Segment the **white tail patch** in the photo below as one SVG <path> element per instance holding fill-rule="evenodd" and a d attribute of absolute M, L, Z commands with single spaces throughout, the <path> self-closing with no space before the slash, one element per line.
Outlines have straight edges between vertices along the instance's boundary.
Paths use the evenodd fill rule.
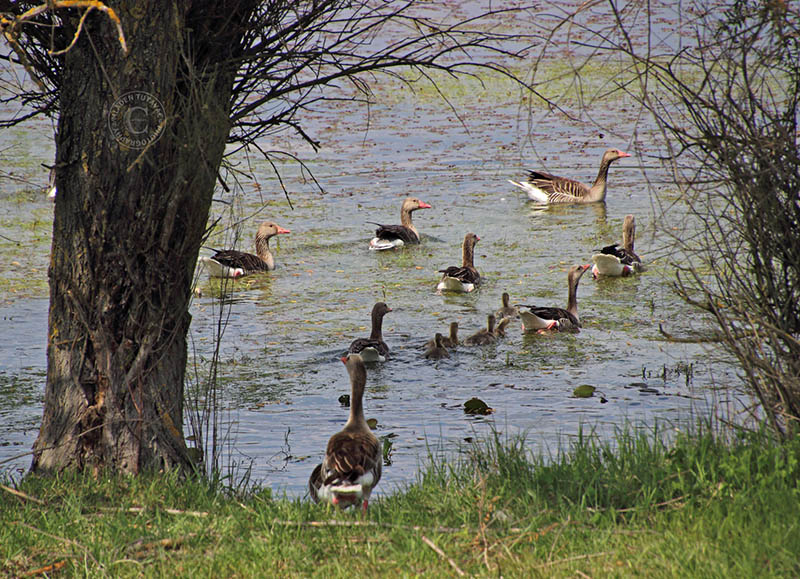
<path fill-rule="evenodd" d="M 405 244 L 401 239 L 388 240 L 375 237 L 370 241 L 369 248 L 370 250 L 377 251 L 389 250 L 401 247 Z"/>
<path fill-rule="evenodd" d="M 201 256 L 199 259 L 208 272 L 209 276 L 220 278 L 231 278 L 235 279 L 244 275 L 244 270 L 241 268 L 232 268 L 221 263 L 209 257 Z"/>
<path fill-rule="evenodd" d="M 615 256 L 606 254 L 596 254 L 591 257 L 594 264 L 592 268 L 592 274 L 595 278 L 601 275 L 616 277 L 628 275 L 632 272 L 632 268 L 621 263 L 619 259 Z"/>
<path fill-rule="evenodd" d="M 509 179 L 508 181 L 512 184 L 524 190 L 530 200 L 544 204 L 548 204 L 550 200 L 548 194 L 542 190 L 528 182 L 517 182 Z"/>
<path fill-rule="evenodd" d="M 472 292 L 475 288 L 474 284 L 470 283 L 464 283 L 456 278 L 445 276 L 439 283 L 437 286 L 437 291 L 446 291 L 462 293 L 467 293 Z"/>

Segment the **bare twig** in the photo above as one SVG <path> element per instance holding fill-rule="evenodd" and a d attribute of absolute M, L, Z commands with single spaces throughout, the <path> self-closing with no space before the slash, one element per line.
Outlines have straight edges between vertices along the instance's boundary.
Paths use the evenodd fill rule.
<path fill-rule="evenodd" d="M 442 559 L 446 560 L 449 564 L 456 572 L 460 576 L 465 576 L 465 574 L 459 567 L 452 558 L 448 556 L 437 546 L 428 538 L 424 535 L 421 536 L 422 541 L 438 554 Z"/>
<path fill-rule="evenodd" d="M 44 575 L 58 571 L 65 567 L 69 559 L 64 559 L 54 563 L 32 570 L 27 572 L 22 575 L 24 577 L 33 577 L 41 575 Z"/>
<path fill-rule="evenodd" d="M 71 539 L 52 534 L 37 528 L 29 524 L 19 521 L 14 521 L 13 524 L 16 524 L 48 537 L 77 547 L 83 551 L 85 555 L 93 561 L 95 565 L 103 569 L 104 567 L 92 554 L 88 548 L 81 544 Z"/>
<path fill-rule="evenodd" d="M 0 489 L 4 490 L 7 492 L 27 501 L 33 502 L 42 505 L 47 504 L 43 501 L 2 484 L 0 484 Z"/>
<path fill-rule="evenodd" d="M 605 556 L 612 555 L 616 552 L 614 551 L 610 551 L 606 552 L 601 552 L 581 555 L 573 556 L 561 559 L 550 561 L 535 566 L 532 568 L 538 569 L 550 567 L 557 565 L 574 561 Z"/>

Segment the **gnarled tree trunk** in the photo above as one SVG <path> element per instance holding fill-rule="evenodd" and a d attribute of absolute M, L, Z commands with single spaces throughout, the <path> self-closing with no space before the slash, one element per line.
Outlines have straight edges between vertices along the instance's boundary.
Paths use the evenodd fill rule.
<path fill-rule="evenodd" d="M 116 29 L 105 15 L 94 11 L 87 17 L 77 43 L 64 55 L 60 84 L 60 115 L 58 124 L 55 215 L 49 277 L 51 297 L 49 320 L 47 379 L 43 423 L 34 448 L 33 471 L 92 467 L 134 473 L 146 468 L 186 467 L 189 463 L 182 431 L 183 393 L 192 274 L 206 224 L 215 183 L 229 129 L 230 94 L 235 72 L 232 63 L 253 2 L 216 2 L 198 9 L 188 0 L 141 0 L 109 5 L 117 9 L 130 53 L 123 54 Z M 74 34 L 78 26 L 78 13 L 63 19 L 67 34 Z"/>

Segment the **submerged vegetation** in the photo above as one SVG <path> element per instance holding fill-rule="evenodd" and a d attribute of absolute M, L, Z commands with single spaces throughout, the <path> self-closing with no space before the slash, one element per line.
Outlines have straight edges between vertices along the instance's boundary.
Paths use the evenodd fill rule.
<path fill-rule="evenodd" d="M 570 449 L 555 456 L 530 457 L 523 439 L 478 442 L 456 464 L 433 459 L 414 484 L 374 503 L 365 519 L 354 513 L 334 511 L 303 500 L 276 498 L 267 490 L 227 491 L 202 479 L 181 480 L 170 474 L 120 478 L 67 474 L 52 478 L 26 477 L 14 490 L 9 480 L 0 495 L 0 573 L 15 576 L 53 572 L 90 576 L 335 576 L 400 574 L 506 576 L 645 575 L 649 577 L 696 576 L 787 576 L 800 573 L 797 554 L 800 550 L 800 439 L 777 444 L 768 432 L 743 433 L 724 438 L 707 428 L 697 434 L 678 434 L 670 444 L 660 432 L 620 432 L 612 442 L 600 443 L 590 435 L 577 437 Z"/>

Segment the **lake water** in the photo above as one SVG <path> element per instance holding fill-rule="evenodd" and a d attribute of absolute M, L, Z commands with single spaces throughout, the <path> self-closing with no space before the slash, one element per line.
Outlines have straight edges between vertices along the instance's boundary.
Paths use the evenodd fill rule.
<path fill-rule="evenodd" d="M 447 83 L 463 124 L 431 90 L 399 93 L 396 86 L 376 86 L 376 102 L 368 109 L 335 103 L 305 116 L 306 130 L 323 143 L 318 154 L 292 135 L 280 134 L 262 143 L 265 149 L 290 151 L 305 160 L 324 193 L 292 161 L 277 160 L 294 208 L 289 206 L 268 163 L 253 156 L 234 158 L 251 177 L 241 179 L 232 203 L 215 203 L 211 217 L 226 225 L 243 220 L 238 248 L 250 251 L 257 223 L 268 218 L 293 232 L 272 240 L 278 270 L 231 284 L 224 291 L 199 271 L 197 296 L 192 306 L 190 382 L 204 381 L 221 311 L 227 320 L 221 342 L 220 417 L 226 440 L 224 460 L 251 467 L 253 480 L 293 496 L 304 495 L 308 474 L 321 459 L 327 439 L 343 425 L 348 411 L 337 399 L 350 390 L 346 371 L 339 358 L 354 338 L 369 335 L 370 310 L 376 301 L 384 301 L 394 310 L 384 319 L 384 337 L 391 349 L 391 360 L 368 370 L 365 415 L 377 419 L 376 435 L 390 439 L 393 449 L 379 489 L 382 495 L 413 481 L 430 453 L 458 453 L 467 443 L 497 430 L 506 435 L 524 433 L 532 450 L 554 453 L 582 428 L 606 439 L 626 423 L 650 428 L 660 419 L 678 427 L 708 413 L 725 412 L 739 395 L 735 369 L 701 345 L 664 341 L 658 325 L 677 335 L 703 328 L 703 321 L 672 293 L 669 242 L 657 207 L 674 200 L 676 192 L 650 155 L 655 146 L 641 140 L 647 130 L 630 107 L 604 109 L 604 121 L 614 132 L 521 104 L 519 91 L 507 83 Z M 46 275 L 52 207 L 42 191 L 48 175 L 38 164 L 53 162 L 50 125 L 41 123 L 0 133 L 4 170 L 20 180 L 0 179 L 2 206 L 0 340 L 0 470 L 24 471 L 41 415 L 46 363 L 47 301 Z M 422 357 L 423 343 L 458 320 L 462 339 L 482 327 L 506 290 L 514 303 L 566 306 L 566 272 L 572 264 L 587 263 L 597 248 L 620 239 L 622 220 L 629 212 L 637 217 L 637 251 L 649 267 L 638 277 L 595 281 L 585 274 L 577 293 L 584 327 L 580 334 L 523 335 L 517 322 L 495 347 L 459 347 L 448 360 L 429 362 Z M 535 167 L 592 183 L 604 149 L 615 146 L 634 154 L 612 165 L 606 204 L 540 208 L 507 182 Z M 410 194 L 434 206 L 413 215 L 423 237 L 421 245 L 394 252 L 370 252 L 367 247 L 376 222 L 398 224 L 401 201 Z M 470 295 L 436 295 L 437 269 L 460 263 L 462 237 L 470 231 L 480 235 L 475 262 L 485 282 Z M 462 403 L 476 395 L 495 410 L 490 416 L 465 415 Z M 583 383 L 598 387 L 607 401 L 573 398 L 572 391 Z M 224 245 L 235 237 L 233 228 L 219 229 L 208 245 Z M 680 223 L 680 205 L 669 216 Z"/>

